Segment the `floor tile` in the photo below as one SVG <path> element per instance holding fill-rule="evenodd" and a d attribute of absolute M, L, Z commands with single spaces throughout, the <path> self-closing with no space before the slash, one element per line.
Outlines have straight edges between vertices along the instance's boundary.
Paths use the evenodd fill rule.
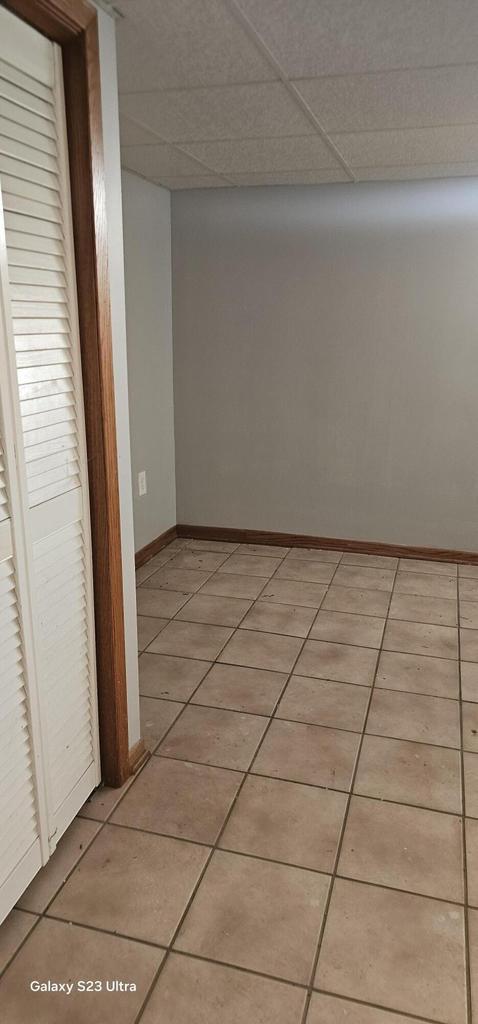
<path fill-rule="evenodd" d="M 137 619 L 138 643 L 138 651 L 143 651 L 149 644 L 167 624 L 169 620 L 166 618 L 148 617 L 139 615 Z"/>
<path fill-rule="evenodd" d="M 292 668 L 302 646 L 303 641 L 298 638 L 244 629 L 237 631 L 227 644 L 219 657 L 219 662 L 284 672 L 289 672 Z"/>
<path fill-rule="evenodd" d="M 209 572 L 216 571 L 229 556 L 227 553 L 223 553 L 207 551 L 197 551 L 183 550 L 175 555 L 169 564 L 171 569 L 179 568 L 184 569 L 202 570 Z"/>
<path fill-rule="evenodd" d="M 462 699 L 471 702 L 478 702 L 478 663 L 461 662 L 461 683 Z"/>
<path fill-rule="evenodd" d="M 360 756 L 354 790 L 358 794 L 459 814 L 461 810 L 460 756 L 458 751 L 399 740 L 365 735 Z"/>
<path fill-rule="evenodd" d="M 452 660 L 395 652 L 382 652 L 379 661 L 375 686 L 395 690 L 407 691 L 457 699 L 459 695 L 459 684 L 458 663 Z"/>
<path fill-rule="evenodd" d="M 267 581 L 266 577 L 249 576 L 238 574 L 217 573 L 211 577 L 201 590 L 201 594 L 206 595 L 211 595 L 253 600 L 258 597 Z"/>
<path fill-rule="evenodd" d="M 162 755 L 238 770 L 247 770 L 267 725 L 267 718 L 219 709 L 189 705 L 180 720 L 171 731 L 160 749 Z"/>
<path fill-rule="evenodd" d="M 14 908 L 0 926 L 0 972 L 3 972 L 9 962 L 17 951 L 21 944 L 37 922 L 39 917 Z M 0 998 L 1 996 L 1 983 L 0 985 Z"/>
<path fill-rule="evenodd" d="M 200 593 L 190 598 L 176 616 L 177 620 L 182 620 L 194 622 L 227 626 L 237 626 L 245 614 L 251 606 L 251 601 L 229 597 L 222 597 Z"/>
<path fill-rule="evenodd" d="M 112 788 L 101 785 L 95 790 L 85 802 L 79 812 L 79 817 L 91 819 L 97 821 L 105 821 L 109 816 L 127 791 L 129 787 L 134 781 L 134 776 L 131 776 L 120 788 Z"/>
<path fill-rule="evenodd" d="M 210 660 L 215 659 L 232 633 L 232 629 L 220 626 L 186 622 L 180 622 L 176 620 L 169 623 L 156 640 L 154 646 L 155 652 L 164 654 Z"/>
<path fill-rule="evenodd" d="M 478 578 L 474 578 L 466 579 L 460 578 L 458 586 L 459 590 L 460 601 L 478 601 Z"/>
<path fill-rule="evenodd" d="M 147 764 L 111 818 L 113 823 L 170 835 L 203 843 L 214 844 L 242 780 L 242 775 L 238 772 L 159 757 L 154 757 Z"/>
<path fill-rule="evenodd" d="M 316 548 L 294 547 L 290 550 L 290 554 L 294 557 L 301 560 L 308 560 L 338 564 L 341 560 L 343 552 L 330 549 Z"/>
<path fill-rule="evenodd" d="M 51 915 L 140 939 L 164 945 L 170 941 L 192 894 L 209 854 L 209 848 L 191 843 L 107 824 L 98 836 L 51 906 Z"/>
<path fill-rule="evenodd" d="M 176 948 L 304 984 L 309 980 L 329 883 L 329 876 L 221 851 L 217 851 L 213 856 L 175 943 Z"/>
<path fill-rule="evenodd" d="M 466 628 L 478 628 L 478 601 L 471 602 L 467 601 L 461 601 L 460 608 L 460 626 Z"/>
<path fill-rule="evenodd" d="M 220 842 L 220 847 L 267 859 L 276 860 L 324 872 L 332 872 L 347 798 L 345 794 L 284 781 L 248 776 L 239 796 Z"/>
<path fill-rule="evenodd" d="M 478 564 L 458 564 L 458 573 L 459 577 L 469 578 L 473 578 L 478 579 Z"/>
<path fill-rule="evenodd" d="M 288 547 L 274 545 L 252 544 L 243 543 L 239 547 L 237 553 L 243 555 L 243 554 L 265 556 L 270 556 L 278 558 L 283 558 L 292 550 Z"/>
<path fill-rule="evenodd" d="M 342 561 L 342 565 L 348 565 L 359 566 L 382 569 L 390 569 L 395 570 L 398 565 L 398 558 L 389 556 L 373 555 L 373 554 L 354 552 L 346 552 L 343 556 Z"/>
<path fill-rule="evenodd" d="M 386 619 L 353 613 L 344 613 L 329 611 L 321 609 L 318 614 L 310 634 L 310 639 L 316 639 L 379 649 Z"/>
<path fill-rule="evenodd" d="M 134 1024 L 164 954 L 163 950 L 112 935 L 96 932 L 68 923 L 43 918 L 34 930 L 0 981 L 0 996 L 3 1020 L 9 1024 L 65 1024 L 65 1020 L 77 1024 L 103 1024 L 107 1021 L 113 1021 L 117 1024 Z M 86 979 L 100 979 L 105 987 L 107 980 L 115 979 L 124 980 L 136 984 L 136 991 L 84 993 L 73 990 L 71 994 L 32 992 L 29 988 L 31 979 L 76 982 Z"/>
<path fill-rule="evenodd" d="M 470 905 L 476 908 L 478 907 L 478 820 L 469 817 L 466 821 L 466 847 L 467 869 L 468 893 L 468 901 Z"/>
<path fill-rule="evenodd" d="M 388 569 L 379 569 L 341 564 L 337 570 L 334 579 L 334 584 L 350 587 L 379 590 L 390 592 L 392 589 L 395 576 L 395 571 Z"/>
<path fill-rule="evenodd" d="M 149 1000 L 140 1024 L 193 1024 L 192 1013 L 194 1017 L 194 1024 L 300 1024 L 305 1000 L 305 990 L 232 968 L 173 953 L 169 957 Z"/>
<path fill-rule="evenodd" d="M 21 897 L 18 903 L 19 909 L 42 913 L 53 898 L 82 855 L 94 838 L 101 826 L 99 822 L 82 818 L 75 818 L 60 840 L 48 863 L 40 870 Z"/>
<path fill-rule="evenodd" d="M 382 616 L 387 614 L 390 597 L 388 592 L 380 590 L 362 589 L 352 587 L 336 586 L 332 584 L 325 597 L 321 607 L 326 610 L 353 613 L 359 613 L 363 615 Z"/>
<path fill-rule="evenodd" d="M 474 662 L 478 662 L 478 629 L 460 629 L 461 658 L 465 661 Z"/>
<path fill-rule="evenodd" d="M 452 575 L 445 576 L 422 573 L 404 572 L 397 572 L 394 592 L 396 593 L 448 599 L 456 599 L 457 593 L 457 581 Z"/>
<path fill-rule="evenodd" d="M 399 569 L 404 571 L 422 573 L 427 573 L 441 575 L 457 576 L 457 564 L 449 562 L 430 560 L 400 558 Z"/>
<path fill-rule="evenodd" d="M 406 620 L 419 623 L 430 623 L 440 625 L 457 626 L 457 601 L 449 598 L 425 597 L 418 595 L 393 593 L 389 615 L 393 619 Z"/>
<path fill-rule="evenodd" d="M 242 574 L 267 578 L 271 576 L 280 564 L 282 559 L 277 557 L 254 555 L 245 555 L 238 553 L 233 553 L 221 567 L 221 573 Z"/>
<path fill-rule="evenodd" d="M 339 875 L 451 901 L 463 902 L 462 833 L 461 817 L 362 797 L 354 796 L 350 805 L 338 868 Z"/>
<path fill-rule="evenodd" d="M 208 674 L 192 700 L 193 704 L 201 704 L 260 715 L 271 715 L 287 679 L 287 674 L 216 663 Z"/>
<path fill-rule="evenodd" d="M 365 714 L 370 695 L 368 688 L 350 684 L 293 675 L 287 687 L 276 712 L 276 717 L 280 718 L 361 732 Z"/>
<path fill-rule="evenodd" d="M 141 735 L 148 750 L 153 751 L 166 732 L 185 707 L 182 703 L 145 697 L 140 697 Z"/>
<path fill-rule="evenodd" d="M 156 654 L 153 646 L 150 651 L 143 654 L 139 660 L 139 674 L 140 694 L 144 696 L 181 701 L 187 701 L 206 674 L 211 664 L 206 661 Z"/>
<path fill-rule="evenodd" d="M 405 1016 L 352 1001 L 320 993 L 313 992 L 306 1024 L 417 1024 L 424 1023 L 422 1018 Z"/>
<path fill-rule="evenodd" d="M 135 570 L 137 571 L 135 573 L 136 586 L 140 585 L 147 579 L 157 570 L 157 566 L 154 565 L 149 562 Z"/>
<path fill-rule="evenodd" d="M 306 607 L 258 601 L 245 617 L 241 624 L 241 628 L 263 631 L 305 638 L 309 631 L 315 616 L 315 609 L 305 608 Z"/>
<path fill-rule="evenodd" d="M 229 554 L 236 550 L 239 546 L 239 544 L 234 542 L 228 542 L 189 538 L 187 539 L 183 539 L 183 549 L 202 551 L 210 551 Z"/>
<path fill-rule="evenodd" d="M 468 816 L 478 818 L 478 755 L 466 752 L 463 756 L 464 766 L 465 792 L 465 811 Z"/>
<path fill-rule="evenodd" d="M 462 706 L 463 747 L 465 751 L 478 752 L 478 704 L 470 702 L 463 701 Z"/>
<path fill-rule="evenodd" d="M 296 605 L 318 609 L 326 593 L 327 589 L 326 585 L 306 582 L 297 582 L 290 580 L 279 579 L 275 576 L 264 588 L 259 599 L 289 605 Z"/>
<path fill-rule="evenodd" d="M 394 620 L 388 620 L 385 630 L 383 644 L 383 649 L 387 650 L 426 655 L 454 659 L 458 658 L 458 630 L 451 627 Z"/>
<path fill-rule="evenodd" d="M 306 641 L 295 669 L 298 674 L 368 686 L 372 685 L 378 654 L 377 650 L 342 644 L 317 641 Z"/>
<path fill-rule="evenodd" d="M 277 571 L 276 578 L 280 578 L 303 582 L 311 582 L 328 584 L 331 580 L 335 572 L 335 565 L 318 561 L 302 560 L 297 558 L 287 557 Z"/>
<path fill-rule="evenodd" d="M 471 970 L 471 996 L 473 1017 L 476 1019 L 476 1014 L 478 1010 L 478 910 L 470 910 L 468 915 L 469 923 L 470 966 Z"/>
<path fill-rule="evenodd" d="M 145 585 L 137 589 L 136 594 L 138 615 L 143 616 L 152 617 L 156 616 L 164 620 L 174 616 L 185 603 L 190 595 L 187 593 L 181 593 L 171 590 L 148 589 Z"/>
<path fill-rule="evenodd" d="M 342 995 L 452 1024 L 466 1024 L 466 1008 L 463 913 L 457 906 L 422 897 L 338 879 L 334 887 L 316 977 L 316 985 Z"/>
<path fill-rule="evenodd" d="M 456 748 L 460 748 L 460 724 L 459 705 L 457 701 L 411 693 L 381 689 L 376 689 L 373 695 L 367 723 L 367 732 L 380 735 Z"/>
<path fill-rule="evenodd" d="M 176 592 L 181 592 L 187 595 L 194 593 L 206 582 L 210 575 L 210 571 L 178 568 L 171 568 L 169 563 L 163 567 L 145 581 L 144 588 L 149 589 L 161 589 L 170 590 Z"/>
<path fill-rule="evenodd" d="M 312 785 L 341 790 L 349 790 L 359 741 L 359 737 L 353 733 L 312 725 L 295 723 L 274 719 L 252 766 L 253 773 L 261 774 Z"/>

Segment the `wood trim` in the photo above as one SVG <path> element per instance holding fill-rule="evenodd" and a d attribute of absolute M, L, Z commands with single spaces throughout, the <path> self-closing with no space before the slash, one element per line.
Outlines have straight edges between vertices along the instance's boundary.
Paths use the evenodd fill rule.
<path fill-rule="evenodd" d="M 151 756 L 150 751 L 146 749 L 143 738 L 141 739 L 129 750 L 129 756 L 130 774 L 135 774 L 150 757 Z"/>
<path fill-rule="evenodd" d="M 330 549 L 352 552 L 420 559 L 478 564 L 478 553 L 454 549 L 436 548 L 326 537 L 223 527 L 209 527 L 178 524 L 176 530 L 177 537 L 233 542 Z"/>
<path fill-rule="evenodd" d="M 103 160 L 98 35 L 96 10 L 85 0 L 6 0 L 5 6 L 62 47 L 70 171 L 85 412 L 92 537 L 99 720 L 102 778 L 109 787 L 121 786 L 131 773 L 128 739 L 127 703 L 119 494 L 117 461 L 112 337 L 108 277 L 106 208 Z"/>
<path fill-rule="evenodd" d="M 135 557 L 135 563 L 137 569 L 147 562 L 163 548 L 177 537 L 177 527 L 173 526 L 159 536 L 148 544 L 136 552 Z"/>

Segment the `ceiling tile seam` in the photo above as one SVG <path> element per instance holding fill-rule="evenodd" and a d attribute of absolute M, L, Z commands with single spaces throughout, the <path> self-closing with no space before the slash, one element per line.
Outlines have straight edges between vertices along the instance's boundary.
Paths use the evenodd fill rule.
<path fill-rule="evenodd" d="M 478 127 L 478 120 L 467 122 L 445 122 L 437 124 L 422 124 L 414 126 L 399 127 L 395 126 L 381 128 L 355 129 L 330 129 L 331 134 L 335 136 L 370 134 L 396 133 L 431 130 Z"/>
<path fill-rule="evenodd" d="M 124 96 L 135 96 L 144 93 L 159 93 L 166 96 L 170 93 L 176 93 L 195 92 L 207 90 L 221 90 L 239 87 L 270 85 L 277 85 L 281 81 L 276 71 L 276 77 L 267 79 L 247 80 L 239 79 L 233 82 L 229 81 L 220 83 L 217 82 L 213 83 L 184 86 L 170 86 L 160 87 L 152 89 L 118 90 L 119 95 Z"/>
<path fill-rule="evenodd" d="M 216 170 L 203 161 L 189 153 L 181 147 L 181 143 L 175 143 L 163 136 L 162 137 L 158 136 L 159 143 L 153 143 L 150 145 L 161 144 L 168 145 L 182 154 L 193 160 L 201 167 L 205 168 L 209 173 L 221 178 L 226 182 L 234 186 L 236 186 L 234 182 L 230 180 L 227 176 Z M 128 119 L 133 123 L 147 131 L 152 131 L 141 121 L 129 117 Z M 143 144 L 134 144 L 138 146 Z M 123 149 L 129 147 L 122 147 Z M 129 115 L 121 115 L 125 116 Z M 152 179 L 144 179 L 148 180 Z"/>
<path fill-rule="evenodd" d="M 336 167 L 322 167 L 315 165 L 316 166 L 299 167 L 301 168 L 294 167 L 255 169 L 231 170 L 224 172 L 216 171 L 209 174 L 219 177 L 223 174 L 230 174 L 235 176 L 260 175 L 285 174 L 297 173 L 298 174 L 316 172 L 335 172 L 341 169 Z M 168 177 L 181 178 L 194 177 L 194 173 L 190 172 L 185 174 L 167 174 Z M 381 168 L 387 165 L 380 164 L 376 166 Z M 389 165 L 392 166 L 402 166 L 400 165 Z"/>
<path fill-rule="evenodd" d="M 331 139 L 312 110 L 306 102 L 299 91 L 290 81 L 278 60 L 253 25 L 236 0 L 224 0 L 226 5 L 255 43 L 258 48 L 275 69 L 289 94 L 315 127 L 317 132 L 336 158 L 352 182 L 356 180 L 353 171 L 339 149 Z"/>

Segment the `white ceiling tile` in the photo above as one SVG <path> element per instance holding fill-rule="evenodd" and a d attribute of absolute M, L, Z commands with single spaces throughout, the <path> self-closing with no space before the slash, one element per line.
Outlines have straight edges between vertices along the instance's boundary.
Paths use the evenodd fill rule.
<path fill-rule="evenodd" d="M 455 124 L 478 122 L 478 64 L 428 69 L 420 69 L 359 75 L 326 77 L 296 81 L 295 85 L 327 131 L 355 131 Z"/>
<path fill-rule="evenodd" d="M 333 134 L 332 138 L 339 150 L 352 167 L 374 166 L 381 167 L 399 165 L 411 165 L 433 163 L 445 163 L 470 162 L 478 160 L 478 125 L 462 125 L 458 126 L 409 129 L 405 130 Z"/>
<path fill-rule="evenodd" d="M 130 146 L 154 143 L 161 141 L 157 134 L 151 132 L 135 122 L 123 115 L 120 118 L 120 137 L 122 146 Z"/>
<path fill-rule="evenodd" d="M 287 172 L 236 174 L 230 176 L 235 184 L 242 186 L 300 185 L 309 185 L 339 182 L 349 182 L 348 176 L 339 168 L 331 168 L 322 170 L 307 170 Z"/>
<path fill-rule="evenodd" d="M 155 182 L 173 191 L 178 190 L 201 188 L 219 188 L 230 187 L 229 184 L 219 177 L 212 175 L 206 175 L 202 176 L 184 176 L 174 177 L 162 176 L 161 179 Z"/>
<path fill-rule="evenodd" d="M 168 144 L 144 145 L 124 147 L 121 152 L 122 166 L 152 180 L 160 178 L 162 174 L 172 176 L 193 173 L 203 173 L 196 161 Z"/>
<path fill-rule="evenodd" d="M 318 135 L 308 135 L 303 137 L 281 138 L 246 139 L 225 141 L 188 143 L 184 144 L 188 152 L 199 159 L 218 172 L 227 173 L 290 171 L 304 168 L 308 169 L 334 167 L 339 165 L 330 149 Z"/>
<path fill-rule="evenodd" d="M 478 3 L 474 0 L 237 0 L 237 6 L 241 8 L 276 56 L 289 77 L 313 77 L 318 75 L 413 67 L 478 61 Z"/>
<path fill-rule="evenodd" d="M 114 4 L 124 16 L 117 23 L 117 44 L 120 90 L 124 92 L 168 88 L 201 86 L 227 83 L 270 80 L 277 77 L 269 64 L 221 0 L 119 0 Z"/>
<path fill-rule="evenodd" d="M 314 132 L 312 125 L 281 83 L 256 84 L 187 90 L 172 90 L 164 93 L 144 92 L 120 96 L 120 106 L 122 113 L 135 119 L 170 141 L 197 140 L 289 135 L 300 135 Z"/>
<path fill-rule="evenodd" d="M 414 180 L 434 178 L 478 176 L 478 162 L 470 163 L 426 164 L 409 167 L 404 166 L 392 167 L 357 168 L 356 172 L 358 181 L 377 181 Z"/>

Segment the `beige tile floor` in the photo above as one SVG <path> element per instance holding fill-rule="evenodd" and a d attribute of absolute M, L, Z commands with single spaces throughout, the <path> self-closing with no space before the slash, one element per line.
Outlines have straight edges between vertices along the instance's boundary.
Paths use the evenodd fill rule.
<path fill-rule="evenodd" d="M 5 1024 L 109 1024 L 414 1024 L 471 1024 L 473 1007 L 478 1024 L 478 567 L 327 551 L 181 540 L 173 543 L 138 571 L 139 658 L 143 732 L 152 756 L 137 776 L 120 790 L 97 790 L 65 835 L 48 866 L 36 878 L 0 930 L 0 1007 Z M 136 991 L 32 995 L 28 983 L 32 980 L 116 979 L 135 983 Z"/>

